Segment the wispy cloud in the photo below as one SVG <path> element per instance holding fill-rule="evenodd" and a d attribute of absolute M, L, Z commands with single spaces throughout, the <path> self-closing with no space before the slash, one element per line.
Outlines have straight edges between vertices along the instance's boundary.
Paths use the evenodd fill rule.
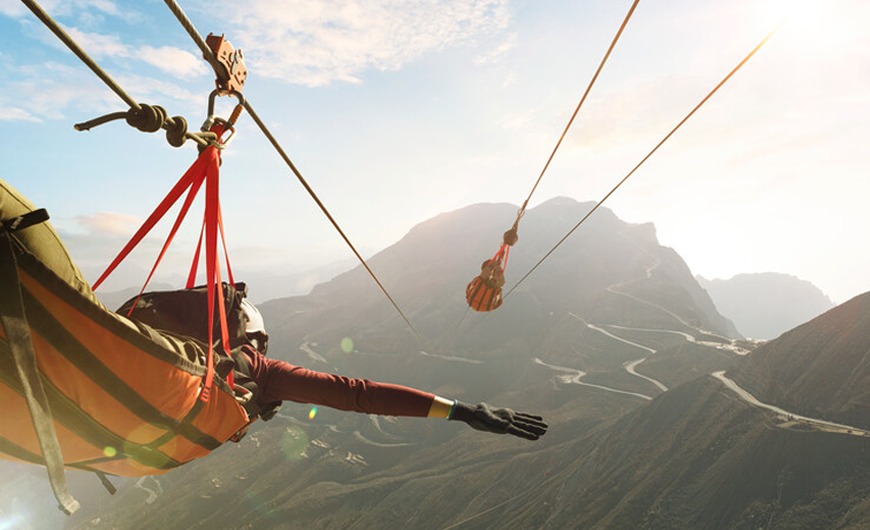
<path fill-rule="evenodd" d="M 177 77 L 186 78 L 191 76 L 208 74 L 209 71 L 203 60 L 189 52 L 181 49 L 169 46 L 164 46 L 157 48 L 149 46 L 143 46 L 138 51 L 137 56 L 146 62 L 156 67 Z"/>
<path fill-rule="evenodd" d="M 22 121 L 38 123 L 42 121 L 42 120 L 24 109 L 13 107 L 0 108 L 0 122 L 6 121 L 15 122 L 20 122 Z"/>
<path fill-rule="evenodd" d="M 478 55 L 475 60 L 476 63 L 482 65 L 494 63 L 503 59 L 505 55 L 517 46 L 518 39 L 516 34 L 508 34 L 501 43 L 485 53 Z"/>
<path fill-rule="evenodd" d="M 78 225 L 83 227 L 90 233 L 98 236 L 102 235 L 113 236 L 126 236 L 132 233 L 138 226 L 140 220 L 133 216 L 125 214 L 106 212 L 97 212 L 97 213 L 75 217 L 74 220 Z"/>
<path fill-rule="evenodd" d="M 150 102 L 162 104 L 171 115 L 188 112 L 192 110 L 204 112 L 206 102 L 202 93 L 195 92 L 177 83 L 149 76 L 135 75 L 117 75 L 116 80 L 138 99 L 145 102 Z M 176 104 L 181 105 L 179 108 Z"/>
<path fill-rule="evenodd" d="M 74 113 L 77 120 L 104 113 L 122 110 L 126 108 L 120 99 L 85 69 L 56 63 L 18 66 L 7 65 L 15 81 L 8 85 L 5 93 L 28 94 L 27 98 L 12 99 L 0 92 L 0 122 L 28 121 L 35 122 L 58 119 L 68 119 L 68 115 Z M 193 92 L 180 84 L 146 75 L 116 73 L 113 78 L 129 94 L 137 100 L 162 104 L 173 115 L 194 111 L 201 112 L 204 105 L 203 96 Z M 200 73 L 206 74 L 204 66 Z"/>
<path fill-rule="evenodd" d="M 134 19 L 140 15 L 128 5 L 122 9 L 114 2 L 110 0 L 44 0 L 39 3 L 43 9 L 53 17 L 73 17 L 82 21 L 90 21 L 97 20 L 106 15 L 127 20 Z M 16 18 L 29 15 L 29 9 L 18 0 L 0 0 L 0 15 Z"/>
<path fill-rule="evenodd" d="M 238 46 L 244 48 L 247 60 L 255 65 L 259 74 L 309 86 L 325 85 L 335 81 L 358 82 L 361 75 L 368 70 L 395 70 L 431 51 L 468 42 L 508 27 L 509 12 L 506 0 L 375 0 L 363 2 L 356 0 L 333 0 L 317 2 L 299 1 L 277 3 L 266 0 L 256 0 L 243 4 L 224 4 L 220 8 L 236 26 L 232 33 Z"/>
<path fill-rule="evenodd" d="M 28 12 L 27 8 L 19 1 L 15 0 L 0 0 L 0 15 L 15 18 L 23 16 Z"/>
<path fill-rule="evenodd" d="M 67 28 L 67 32 L 73 40 L 79 44 L 83 50 L 86 50 L 88 54 L 94 58 L 120 57 L 125 58 L 131 55 L 129 49 L 121 40 L 117 35 L 108 35 L 91 32 L 82 31 L 76 28 Z"/>
<path fill-rule="evenodd" d="M 7 112 L 0 112 L 0 121 L 19 121 L 25 117 L 31 117 L 26 121 L 40 121 L 64 118 L 65 111 L 74 106 L 80 111 L 88 113 L 100 113 L 110 110 L 117 110 L 117 98 L 107 90 L 101 90 L 95 81 L 80 69 L 56 63 L 11 67 L 7 72 L 14 76 L 15 81 L 9 84 L 0 96 L 0 108 L 4 108 Z M 6 94 L 28 94 L 26 98 L 11 99 Z M 10 108 L 16 110 L 8 112 Z"/>
<path fill-rule="evenodd" d="M 68 28 L 68 33 L 88 54 L 97 59 L 114 58 L 120 58 L 129 61 L 141 60 L 158 69 L 177 77 L 187 78 L 191 76 L 206 75 L 209 71 L 204 62 L 193 54 L 185 50 L 171 46 L 154 47 L 149 45 L 135 46 L 125 44 L 118 35 L 87 32 L 74 28 Z"/>

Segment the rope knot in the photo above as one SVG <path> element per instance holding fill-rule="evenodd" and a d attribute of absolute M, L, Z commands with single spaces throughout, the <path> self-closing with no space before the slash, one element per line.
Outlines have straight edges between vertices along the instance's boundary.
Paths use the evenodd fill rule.
<path fill-rule="evenodd" d="M 140 104 L 140 109 L 131 108 L 127 111 L 126 120 L 129 125 L 134 127 L 143 132 L 153 133 L 161 129 L 166 121 L 167 117 L 167 113 L 165 109 L 158 105 L 154 105 Z"/>
<path fill-rule="evenodd" d="M 503 234 L 503 242 L 505 245 L 512 246 L 516 244 L 518 240 L 518 235 L 517 231 L 518 228 L 515 222 L 514 226 Z"/>
<path fill-rule="evenodd" d="M 186 119 L 181 116 L 175 116 L 169 121 L 167 121 L 166 137 L 169 144 L 174 147 L 181 147 L 186 140 L 186 135 L 188 131 L 188 125 Z"/>

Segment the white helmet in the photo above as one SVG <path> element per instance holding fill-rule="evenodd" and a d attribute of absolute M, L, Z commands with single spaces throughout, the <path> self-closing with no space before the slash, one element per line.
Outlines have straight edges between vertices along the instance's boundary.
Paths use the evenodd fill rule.
<path fill-rule="evenodd" d="M 244 298 L 241 302 L 241 308 L 246 318 L 245 331 L 247 333 L 257 333 L 255 332 L 265 333 L 264 321 L 258 309 L 251 302 Z"/>
<path fill-rule="evenodd" d="M 257 349 L 264 353 L 267 348 L 268 340 L 268 335 L 266 332 L 263 318 L 256 306 L 246 299 L 242 299 L 240 306 L 246 318 L 245 328 L 245 332 L 248 337 L 255 345 Z"/>

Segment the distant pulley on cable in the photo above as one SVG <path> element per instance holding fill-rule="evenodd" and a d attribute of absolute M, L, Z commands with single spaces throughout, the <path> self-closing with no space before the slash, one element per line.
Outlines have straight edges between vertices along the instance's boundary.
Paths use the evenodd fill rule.
<path fill-rule="evenodd" d="M 466 289 L 466 299 L 470 308 L 476 311 L 483 312 L 491 311 L 498 308 L 503 302 L 502 288 L 505 283 L 505 271 L 510 247 L 518 241 L 518 225 L 524 215 L 532 196 L 537 188 L 578 114 L 638 4 L 640 0 L 634 0 L 627 14 L 584 92 L 579 102 L 549 156 L 531 190 L 518 212 L 514 223 L 511 229 L 504 233 L 503 242 L 496 254 L 490 259 L 483 262 L 480 274 L 469 283 Z"/>
<path fill-rule="evenodd" d="M 505 283 L 505 273 L 510 249 L 518 240 L 517 223 L 511 229 L 504 233 L 503 242 L 496 254 L 481 265 L 481 273 L 470 282 L 466 289 L 466 299 L 470 308 L 476 311 L 485 312 L 498 308 L 503 303 L 502 288 Z"/>

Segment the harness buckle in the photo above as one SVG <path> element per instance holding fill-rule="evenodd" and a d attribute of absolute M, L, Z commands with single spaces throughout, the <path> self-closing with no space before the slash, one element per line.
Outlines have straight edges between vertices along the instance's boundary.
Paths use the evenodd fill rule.
<path fill-rule="evenodd" d="M 0 221 L 0 232 L 15 232 L 46 221 L 49 219 L 49 215 L 46 209 L 41 208 L 4 221 Z"/>

